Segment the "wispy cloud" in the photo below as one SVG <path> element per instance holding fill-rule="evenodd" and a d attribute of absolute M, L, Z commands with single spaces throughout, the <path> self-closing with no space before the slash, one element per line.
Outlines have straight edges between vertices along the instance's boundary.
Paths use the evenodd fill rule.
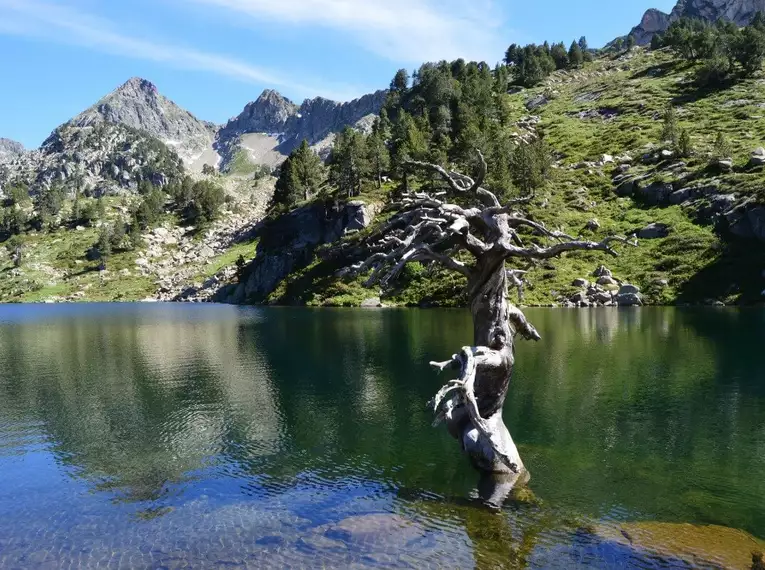
<path fill-rule="evenodd" d="M 150 39 L 126 35 L 118 32 L 110 21 L 78 10 L 65 4 L 30 0 L 0 0 L 0 34 L 25 36 L 47 41 L 80 46 L 105 53 L 166 64 L 178 68 L 205 71 L 250 83 L 287 88 L 298 97 L 320 95 L 344 101 L 359 95 L 363 92 L 352 88 L 302 84 L 287 78 L 278 73 L 223 55 L 201 51 L 193 48 L 154 41 Z"/>
<path fill-rule="evenodd" d="M 394 61 L 419 63 L 424 61 L 461 58 L 492 61 L 500 59 L 505 41 L 501 33 L 504 18 L 496 0 L 190 0 L 198 4 L 213 6 L 249 16 L 253 22 L 273 21 L 284 24 L 320 26 L 347 35 L 354 43 L 378 55 Z"/>

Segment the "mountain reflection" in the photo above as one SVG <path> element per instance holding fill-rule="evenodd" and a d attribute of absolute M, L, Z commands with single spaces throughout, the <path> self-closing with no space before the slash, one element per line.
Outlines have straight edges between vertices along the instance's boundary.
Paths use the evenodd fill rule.
<path fill-rule="evenodd" d="M 157 307 L 28 308 L 35 314 L 6 312 L 0 324 L 0 455 L 48 448 L 68 473 L 123 501 L 161 504 L 184 493 L 196 481 L 236 480 L 241 493 L 263 492 L 262 477 L 271 478 L 267 492 L 277 494 L 299 487 L 305 474 L 332 481 L 357 478 L 393 490 L 413 489 L 442 496 L 470 496 L 477 477 L 444 430 L 430 428 L 432 416 L 424 404 L 446 379 L 431 372 L 426 362 L 444 358 L 471 341 L 469 315 L 463 311 L 355 311 L 197 306 Z M 758 533 L 765 525 L 760 505 L 765 498 L 765 398 L 755 339 L 765 336 L 761 312 L 648 310 L 527 311 L 543 336 L 541 343 L 519 342 L 516 372 L 506 406 L 507 422 L 531 471 L 533 491 L 549 503 L 564 505 L 590 516 L 718 523 Z"/>

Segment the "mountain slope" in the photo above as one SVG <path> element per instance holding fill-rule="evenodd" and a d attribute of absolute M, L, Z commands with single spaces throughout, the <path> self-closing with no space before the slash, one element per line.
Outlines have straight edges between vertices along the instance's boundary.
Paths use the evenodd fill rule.
<path fill-rule="evenodd" d="M 654 34 L 664 32 L 672 22 L 684 17 L 703 19 L 711 22 L 721 19 L 733 22 L 740 26 L 744 26 L 750 23 L 756 14 L 765 10 L 765 0 L 679 0 L 677 4 L 669 14 L 650 8 L 643 17 L 641 23 L 629 33 L 635 37 L 637 45 L 647 45 L 651 40 Z"/>
<path fill-rule="evenodd" d="M 639 247 L 619 247 L 618 258 L 583 251 L 533 265 L 516 259 L 514 267 L 528 271 L 525 304 L 586 306 L 611 291 L 591 292 L 597 279 L 612 287 L 624 282 L 638 286 L 646 304 L 718 303 L 731 304 L 763 303 L 765 296 L 765 170 L 749 162 L 765 141 L 765 97 L 758 79 L 748 79 L 724 90 L 700 91 L 694 84 L 687 62 L 677 59 L 667 50 L 649 52 L 638 48 L 629 53 L 601 58 L 577 70 L 554 72 L 543 86 L 509 95 L 504 100 L 508 133 L 514 140 L 527 137 L 531 125 L 543 133 L 556 158 L 547 183 L 525 209 L 528 218 L 573 236 L 598 241 L 609 235 L 638 235 Z M 299 248 L 284 247 L 267 232 L 280 230 L 277 222 L 261 236 L 258 258 L 244 273 L 257 276 L 236 290 L 224 289 L 219 299 L 226 302 L 261 301 L 284 304 L 357 305 L 378 294 L 388 304 L 459 305 L 464 282 L 461 277 L 437 269 L 409 265 L 398 283 L 380 290 L 363 288 L 364 278 L 340 278 L 343 269 L 371 256 L 358 233 L 318 248 L 314 256 L 290 267 L 308 240 L 299 235 L 304 222 L 290 230 Z M 661 140 L 663 113 L 671 102 L 675 107 L 680 129 L 688 129 L 693 150 L 690 158 L 680 158 Z M 729 171 L 719 171 L 711 161 L 713 144 L 721 131 L 731 145 L 733 165 Z M 399 198 L 395 182 L 378 191 L 355 198 L 369 204 L 391 205 Z M 271 277 L 285 268 L 290 268 L 268 292 L 256 286 L 266 272 Z M 389 218 L 385 214 L 372 223 L 371 233 Z M 604 262 L 612 274 L 596 271 Z M 530 117 L 527 103 L 538 102 Z"/>
<path fill-rule="evenodd" d="M 121 124 L 147 133 L 175 150 L 188 166 L 193 168 L 208 152 L 212 145 L 216 129 L 215 125 L 200 120 L 161 94 L 155 85 L 144 79 L 134 77 L 67 123 L 77 127 L 87 127 L 103 122 L 114 124 Z"/>
<path fill-rule="evenodd" d="M 25 152 L 24 146 L 20 143 L 6 138 L 0 138 L 0 163 L 9 162 L 15 158 L 16 158 Z"/>
<path fill-rule="evenodd" d="M 234 160 L 238 152 L 243 151 L 253 163 L 275 167 L 305 139 L 323 158 L 327 156 L 335 134 L 347 127 L 353 127 L 364 131 L 372 123 L 367 118 L 379 113 L 388 92 L 381 90 L 349 102 L 341 103 L 322 98 L 307 99 L 299 106 L 275 91 L 266 89 L 256 100 L 246 105 L 242 113 L 228 122 L 217 134 L 216 148 L 223 158 L 224 168 Z"/>

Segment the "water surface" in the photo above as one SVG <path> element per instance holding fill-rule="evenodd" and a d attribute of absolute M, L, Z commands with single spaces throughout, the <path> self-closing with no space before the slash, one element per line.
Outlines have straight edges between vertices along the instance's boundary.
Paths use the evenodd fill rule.
<path fill-rule="evenodd" d="M 765 537 L 765 312 L 756 310 L 527 310 L 544 341 L 518 344 L 517 368 L 506 406 L 506 419 L 528 467 L 537 504 L 511 503 L 498 515 L 471 504 L 478 478 L 443 428 L 433 430 L 425 403 L 446 379 L 429 370 L 428 360 L 443 360 L 471 340 L 469 315 L 465 311 L 269 309 L 163 304 L 113 305 L 4 306 L 0 316 L 0 568 L 362 567 L 461 568 L 688 567 L 685 561 L 650 558 L 593 535 L 594 529 L 641 521 L 722 525 Z"/>

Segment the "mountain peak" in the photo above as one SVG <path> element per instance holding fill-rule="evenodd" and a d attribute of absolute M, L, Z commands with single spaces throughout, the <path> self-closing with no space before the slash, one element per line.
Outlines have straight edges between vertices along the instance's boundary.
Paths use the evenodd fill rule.
<path fill-rule="evenodd" d="M 210 125 L 198 119 L 159 92 L 155 84 L 143 78 L 134 76 L 68 123 L 77 127 L 86 127 L 101 123 L 120 124 L 143 131 L 173 147 L 187 163 L 195 161 L 213 141 L 213 130 Z"/>
<path fill-rule="evenodd" d="M 649 9 L 644 15 L 640 24 L 629 33 L 634 36 L 637 44 L 642 45 L 648 44 L 656 33 L 661 33 L 667 30 L 671 23 L 683 17 L 695 18 L 713 22 L 721 19 L 732 22 L 739 26 L 744 26 L 749 24 L 757 13 L 765 10 L 765 0 L 679 0 L 670 15 L 655 9 Z"/>
<path fill-rule="evenodd" d="M 24 147 L 20 142 L 5 138 L 0 138 L 0 163 L 11 160 L 24 153 L 25 151 Z"/>
<path fill-rule="evenodd" d="M 136 91 L 152 94 L 159 94 L 158 90 L 155 84 L 148 80 L 140 77 L 132 77 L 116 90 L 114 93 L 129 91 L 137 92 Z"/>

